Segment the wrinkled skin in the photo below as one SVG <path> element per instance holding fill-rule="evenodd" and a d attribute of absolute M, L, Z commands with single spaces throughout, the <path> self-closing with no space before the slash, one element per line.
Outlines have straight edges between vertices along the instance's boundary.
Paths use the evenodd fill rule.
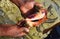
<path fill-rule="evenodd" d="M 35 5 L 37 6 L 42 9 L 38 11 L 42 11 L 38 14 L 34 14 L 37 16 L 34 16 L 33 20 L 34 18 L 38 18 L 40 14 L 42 14 L 43 11 L 45 14 L 43 18 L 38 21 L 34 22 L 31 22 L 33 21 L 29 19 L 31 18 L 26 17 L 25 20 L 27 23 L 28 24 L 30 25 L 27 27 L 20 27 L 20 25 L 19 24 L 21 21 L 19 23 L 18 22 L 16 26 L 16 24 L 14 25 L 8 24 L 4 24 L 0 25 L 1 26 L 0 29 L 0 36 L 5 36 L 18 37 L 26 35 L 29 31 L 30 27 L 37 26 L 44 22 L 44 20 L 45 22 L 47 18 L 46 15 L 46 10 L 42 8 L 42 4 L 38 3 L 37 3 L 33 0 L 30 2 L 28 2 L 22 5 L 20 2 L 23 0 L 10 0 L 11 2 L 17 5 L 17 6 L 20 10 L 22 14 L 27 14 L 28 10 L 30 14 L 31 11 L 30 11 L 34 6 Z M 19 3 L 20 3 L 20 4 L 19 5 Z M 28 7 L 27 8 L 27 6 L 28 6 Z M 27 21 L 27 19 L 28 19 L 28 20 Z M 18 27 L 18 25 L 19 25 L 19 26 Z"/>

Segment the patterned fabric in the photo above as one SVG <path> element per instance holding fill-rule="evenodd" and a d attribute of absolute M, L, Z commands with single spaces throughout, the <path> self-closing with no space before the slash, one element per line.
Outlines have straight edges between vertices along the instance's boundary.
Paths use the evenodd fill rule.
<path fill-rule="evenodd" d="M 23 19 L 21 15 L 20 10 L 15 6 L 17 5 L 15 5 L 8 0 L 1 0 L 0 3 L 0 19 L 1 17 L 0 21 L 2 21 L 0 23 L 3 23 L 14 24 L 19 20 Z"/>
<path fill-rule="evenodd" d="M 42 3 L 44 5 L 44 9 L 45 7 L 48 11 L 48 15 L 47 13 L 48 20 L 40 25 L 39 27 L 33 27 L 31 28 L 29 33 L 25 36 L 23 37 L 18 38 L 21 39 L 19 38 L 24 39 L 44 39 L 46 36 L 47 38 L 47 36 L 50 32 L 50 31 L 47 33 L 43 34 L 43 30 L 44 30 L 51 27 L 57 23 L 60 22 L 60 16 L 59 18 L 60 12 L 59 14 L 60 10 L 60 3 L 59 5 L 60 0 L 56 1 L 57 0 L 35 0 L 38 2 Z M 20 12 L 16 5 L 15 5 L 8 0 L 1 0 L 0 3 L 0 24 L 7 24 L 5 23 L 10 24 L 16 24 L 14 23 L 19 22 L 17 21 L 23 19 L 23 17 L 22 17 Z M 7 37 L 4 37 L 4 39 L 6 38 L 7 39 L 11 39 Z M 1 39 L 3 38 L 2 36 Z M 10 38 L 13 39 L 15 38 Z M 17 39 L 16 37 L 15 39 Z"/>

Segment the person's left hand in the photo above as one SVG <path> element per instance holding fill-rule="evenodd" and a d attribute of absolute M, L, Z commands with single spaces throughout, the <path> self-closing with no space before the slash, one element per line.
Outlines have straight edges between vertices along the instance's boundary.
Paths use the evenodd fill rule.
<path fill-rule="evenodd" d="M 0 24 L 0 36 L 7 36 L 16 37 L 20 37 L 25 35 L 29 32 L 29 28 L 27 27 L 20 27 L 16 25 L 6 24 Z"/>

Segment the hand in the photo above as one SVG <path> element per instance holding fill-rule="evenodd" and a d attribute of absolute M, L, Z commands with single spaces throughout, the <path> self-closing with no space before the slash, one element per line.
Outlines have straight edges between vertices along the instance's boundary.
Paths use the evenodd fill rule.
<path fill-rule="evenodd" d="M 9 36 L 14 37 L 18 37 L 26 35 L 29 31 L 29 28 L 25 27 L 20 27 L 16 25 L 4 24 L 0 24 L 0 36 Z"/>

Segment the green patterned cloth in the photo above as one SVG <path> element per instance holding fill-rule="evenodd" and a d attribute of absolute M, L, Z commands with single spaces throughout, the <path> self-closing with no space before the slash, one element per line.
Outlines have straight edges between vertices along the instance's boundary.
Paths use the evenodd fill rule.
<path fill-rule="evenodd" d="M 12 3 L 8 0 L 1 0 L 0 3 L 0 16 L 1 20 L 0 18 L 1 23 L 9 23 L 13 24 L 17 22 L 19 20 L 23 19 L 19 10 L 16 5 Z"/>
<path fill-rule="evenodd" d="M 48 20 L 42 24 L 38 27 L 32 27 L 30 30 L 29 34 L 27 34 L 27 35 L 23 37 L 15 38 L 3 37 L 5 38 L 1 37 L 0 38 L 1 39 L 44 39 L 50 32 L 50 31 L 47 33 L 43 34 L 42 31 L 48 28 L 52 27 L 52 25 L 54 25 L 59 22 L 60 22 L 60 16 L 59 18 L 60 12 L 59 14 L 60 10 L 60 2 L 59 4 L 60 0 L 35 0 L 38 2 L 42 3 L 47 10 L 48 10 L 48 15 L 47 13 Z M 14 23 L 19 22 L 17 21 L 23 19 L 23 17 L 22 17 L 20 12 L 16 5 L 14 4 L 8 0 L 1 0 L 0 3 L 0 24 L 16 24 Z"/>

